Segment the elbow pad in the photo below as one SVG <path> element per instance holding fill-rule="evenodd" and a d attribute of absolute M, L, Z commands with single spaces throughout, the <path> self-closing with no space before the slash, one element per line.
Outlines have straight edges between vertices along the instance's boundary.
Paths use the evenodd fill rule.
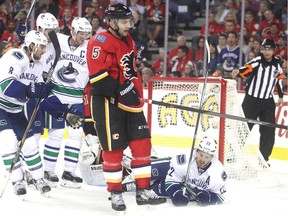
<path fill-rule="evenodd" d="M 8 88 L 5 89 L 4 94 L 5 95 L 9 97 L 11 97 L 21 99 L 26 99 L 27 95 L 26 94 L 26 90 L 27 86 L 19 81 L 15 80 L 13 80 L 10 84 Z"/>
<path fill-rule="evenodd" d="M 96 82 L 92 83 L 91 94 L 92 95 L 102 95 L 104 96 L 116 98 L 116 90 L 119 84 L 117 80 L 116 80 L 109 75 L 104 78 Z"/>

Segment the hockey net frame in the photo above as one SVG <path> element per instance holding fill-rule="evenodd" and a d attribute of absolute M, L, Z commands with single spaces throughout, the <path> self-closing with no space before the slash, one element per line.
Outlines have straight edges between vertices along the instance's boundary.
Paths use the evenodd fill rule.
<path fill-rule="evenodd" d="M 198 113 L 154 104 L 148 101 L 159 101 L 164 103 L 175 104 L 188 107 L 199 108 L 201 95 L 203 90 L 204 78 L 157 78 L 153 77 L 149 79 L 148 94 L 147 121 L 151 131 L 151 138 L 152 146 L 157 155 L 162 156 L 170 156 L 181 153 L 190 153 L 192 145 L 193 137 Z M 222 162 L 224 166 L 230 181 L 239 181 L 245 184 L 250 183 L 260 185 L 273 185 L 277 182 L 273 177 L 267 164 L 259 150 L 259 145 L 247 141 L 249 137 L 250 131 L 246 122 L 236 120 L 227 118 L 221 118 L 207 114 L 201 114 L 195 145 L 196 148 L 200 139 L 206 135 L 211 136 L 218 141 L 218 159 Z M 241 102 L 237 97 L 236 80 L 227 80 L 220 78 L 207 78 L 206 87 L 204 93 L 204 98 L 201 109 L 237 116 L 244 117 L 241 106 Z"/>

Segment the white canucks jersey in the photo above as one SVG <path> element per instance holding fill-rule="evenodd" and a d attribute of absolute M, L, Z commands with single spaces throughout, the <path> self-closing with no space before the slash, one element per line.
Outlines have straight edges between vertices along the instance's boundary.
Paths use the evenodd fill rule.
<path fill-rule="evenodd" d="M 15 113 L 21 112 L 23 106 L 30 98 L 22 99 L 17 99 L 13 97 L 9 97 L 3 94 L 3 92 L 10 84 L 14 80 L 20 81 L 22 83 L 28 86 L 31 82 L 39 82 L 43 81 L 42 78 L 42 64 L 38 61 L 32 62 L 30 63 L 29 59 L 25 53 L 22 49 L 10 49 L 0 60 L 1 69 L 0 78 L 0 89 L 1 87 L 0 96 L 0 108 L 8 112 Z"/>
<path fill-rule="evenodd" d="M 42 56 L 40 60 L 44 66 L 46 64 L 44 72 L 48 72 L 53 64 L 53 63 L 55 59 L 55 49 L 51 41 L 50 43 L 48 43 L 46 47 L 46 51 Z"/>
<path fill-rule="evenodd" d="M 55 85 L 52 91 L 59 99 L 62 103 L 75 104 L 79 104 L 83 102 L 82 98 L 84 93 L 84 89 L 87 84 L 89 80 L 88 73 L 86 58 L 87 41 L 73 50 L 71 48 L 69 45 L 69 36 L 62 34 L 57 34 L 58 38 L 61 49 L 61 54 L 58 62 L 54 70 L 53 77 L 53 82 Z"/>
<path fill-rule="evenodd" d="M 225 174 L 224 168 L 221 162 L 215 157 L 212 158 L 210 166 L 207 169 L 203 170 L 198 169 L 196 162 L 196 158 L 194 154 L 191 163 L 189 173 L 188 188 L 193 188 L 197 187 L 199 189 L 204 190 L 215 193 L 224 201 L 224 195 L 226 191 L 225 186 L 225 181 L 227 177 L 226 172 Z M 170 167 L 166 177 L 165 182 L 175 182 L 184 183 L 185 181 L 189 161 L 189 157 L 186 155 L 178 155 L 171 158 Z"/>

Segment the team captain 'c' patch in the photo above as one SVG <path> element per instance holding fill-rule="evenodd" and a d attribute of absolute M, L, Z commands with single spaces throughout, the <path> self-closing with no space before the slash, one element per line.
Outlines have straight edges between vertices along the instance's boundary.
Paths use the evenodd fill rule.
<path fill-rule="evenodd" d="M 104 43 L 106 40 L 106 36 L 98 34 L 97 34 L 94 39 L 94 41 L 98 41 L 102 43 Z"/>

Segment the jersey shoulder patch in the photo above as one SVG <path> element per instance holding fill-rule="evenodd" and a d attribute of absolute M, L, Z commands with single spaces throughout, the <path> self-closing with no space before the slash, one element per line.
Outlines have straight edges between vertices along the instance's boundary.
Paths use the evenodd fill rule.
<path fill-rule="evenodd" d="M 186 155 L 182 154 L 181 155 L 177 155 L 176 158 L 176 160 L 177 164 L 181 165 L 186 163 Z"/>
<path fill-rule="evenodd" d="M 12 57 L 13 55 L 16 59 L 21 60 L 24 58 L 24 57 L 22 53 L 18 51 L 14 51 L 13 53 L 12 51 Z"/>
<path fill-rule="evenodd" d="M 223 171 L 221 175 L 223 181 L 226 181 L 227 177 L 227 175 L 225 171 Z"/>
<path fill-rule="evenodd" d="M 94 41 L 97 41 L 103 43 L 106 41 L 107 37 L 106 36 L 101 34 L 97 34 L 94 38 Z"/>

